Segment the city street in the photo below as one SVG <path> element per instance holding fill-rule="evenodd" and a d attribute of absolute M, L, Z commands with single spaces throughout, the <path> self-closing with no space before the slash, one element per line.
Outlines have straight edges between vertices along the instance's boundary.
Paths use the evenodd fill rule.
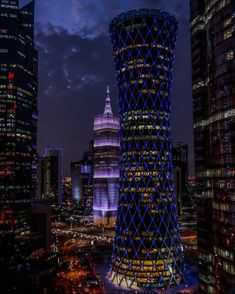
<path fill-rule="evenodd" d="M 91 266 L 90 261 L 88 254 L 91 248 L 91 243 L 95 237 L 92 238 L 88 235 L 83 235 L 82 238 L 80 233 L 76 233 L 72 231 L 66 230 L 59 230 L 55 229 L 54 233 L 58 242 L 57 246 L 59 251 L 59 265 L 56 278 L 56 293 L 75 294 L 81 294 L 85 293 L 92 294 L 101 294 L 103 293 L 101 285 L 99 281 L 95 276 Z"/>
<path fill-rule="evenodd" d="M 57 244 L 59 252 L 59 269 L 57 273 L 56 284 L 56 289 L 57 293 L 73 294 L 77 293 L 105 294 L 138 293 L 144 293 L 143 290 L 133 290 L 121 288 L 110 281 L 108 277 L 110 268 L 112 245 L 114 234 L 114 230 L 112 229 L 92 226 L 82 227 L 61 226 L 57 224 L 57 225 L 53 227 L 53 233 L 58 244 Z M 148 294 L 155 293 L 169 294 L 178 293 L 195 293 L 196 289 L 197 281 L 196 277 L 197 273 L 196 267 L 192 266 L 195 262 L 194 259 L 190 266 L 186 266 L 186 278 L 185 285 L 175 289 L 171 289 L 160 291 L 152 290 L 148 290 Z M 188 234 L 184 233 L 182 238 L 186 245 L 191 243 L 195 247 L 195 237 L 193 231 L 192 234 Z M 189 251 L 185 248 L 187 253 Z"/>

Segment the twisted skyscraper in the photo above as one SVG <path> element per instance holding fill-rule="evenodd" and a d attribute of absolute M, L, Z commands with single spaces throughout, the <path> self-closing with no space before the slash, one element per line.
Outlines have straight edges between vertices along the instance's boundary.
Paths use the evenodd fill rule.
<path fill-rule="evenodd" d="M 120 15 L 113 19 L 110 25 L 110 34 L 113 47 L 119 93 L 121 155 L 120 162 L 120 179 L 119 202 L 117 224 L 112 262 L 111 279 L 116 281 L 120 285 L 131 287 L 136 285 L 143 288 L 173 287 L 181 282 L 183 267 L 183 257 L 177 223 L 177 217 L 175 196 L 173 190 L 173 180 L 171 146 L 171 86 L 176 37 L 178 25 L 174 17 L 164 12 L 157 10 L 141 9 L 127 12 Z"/>

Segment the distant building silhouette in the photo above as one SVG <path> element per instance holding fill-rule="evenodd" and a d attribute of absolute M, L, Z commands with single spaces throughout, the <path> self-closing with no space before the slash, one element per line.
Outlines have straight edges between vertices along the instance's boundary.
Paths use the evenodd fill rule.
<path fill-rule="evenodd" d="M 93 203 L 93 157 L 92 146 L 90 146 L 90 150 L 84 152 L 81 160 L 77 162 L 71 162 L 71 172 L 72 188 L 72 192 L 73 200 L 79 204 L 80 208 L 80 215 L 92 215 Z"/>
<path fill-rule="evenodd" d="M 37 245 L 38 249 L 43 249 L 48 252 L 50 252 L 51 240 L 51 208 L 49 205 L 42 202 L 37 202 L 32 205 L 31 212 L 31 230 L 34 234 L 38 234 L 37 239 Z"/>
<path fill-rule="evenodd" d="M 71 162 L 70 169 L 71 173 L 72 191 L 72 197 L 74 201 L 79 202 L 81 199 L 82 192 L 81 183 L 81 164 L 78 162 Z"/>
<path fill-rule="evenodd" d="M 39 158 L 39 162 L 37 174 L 37 183 L 36 200 L 48 200 L 51 204 L 60 205 L 62 204 L 62 161 L 63 149 L 59 148 L 45 148 L 45 155 Z"/>
<path fill-rule="evenodd" d="M 172 158 L 174 177 L 174 191 L 176 198 L 178 214 L 180 216 L 182 213 L 183 204 L 184 206 L 188 200 L 187 190 L 188 186 L 188 145 L 184 143 L 180 142 L 175 142 L 173 143 L 172 152 Z"/>

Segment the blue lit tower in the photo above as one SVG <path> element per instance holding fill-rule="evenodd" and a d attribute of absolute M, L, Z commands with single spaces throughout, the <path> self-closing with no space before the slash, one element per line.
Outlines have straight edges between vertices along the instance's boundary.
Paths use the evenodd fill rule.
<path fill-rule="evenodd" d="M 174 193 L 171 148 L 171 87 L 176 38 L 178 25 L 174 17 L 162 11 L 151 9 L 140 9 L 121 14 L 113 19 L 110 25 L 110 35 L 113 46 L 119 92 L 120 129 L 120 179 L 119 202 L 117 217 L 117 223 L 110 278 L 120 285 L 131 287 L 151 288 L 172 287 L 180 283 L 183 275 L 183 257 L 177 222 L 176 202 Z"/>

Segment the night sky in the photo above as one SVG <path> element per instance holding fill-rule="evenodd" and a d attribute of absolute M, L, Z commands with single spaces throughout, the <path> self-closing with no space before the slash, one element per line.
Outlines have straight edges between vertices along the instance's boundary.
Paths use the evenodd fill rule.
<path fill-rule="evenodd" d="M 110 84 L 111 98 L 113 109 L 117 114 L 117 90 L 111 44 L 109 39 L 108 30 L 109 23 L 113 17 L 125 11 L 140 8 L 155 8 L 167 11 L 175 16 L 179 22 L 179 31 L 176 52 L 175 68 L 173 84 L 173 140 L 178 141 L 184 141 L 190 145 L 189 158 L 191 175 L 193 171 L 193 144 L 191 74 L 189 20 L 189 0 L 183 0 L 58 0 L 36 0 L 35 37 L 36 44 L 39 54 L 39 88 L 38 103 L 39 113 L 38 136 L 38 151 L 42 155 L 46 146 L 64 148 L 64 174 L 69 176 L 69 168 L 70 162 L 80 160 L 83 151 L 88 150 L 88 142 L 92 137 L 94 116 L 103 112 L 107 84 Z M 21 0 L 21 4 L 31 2 Z"/>

